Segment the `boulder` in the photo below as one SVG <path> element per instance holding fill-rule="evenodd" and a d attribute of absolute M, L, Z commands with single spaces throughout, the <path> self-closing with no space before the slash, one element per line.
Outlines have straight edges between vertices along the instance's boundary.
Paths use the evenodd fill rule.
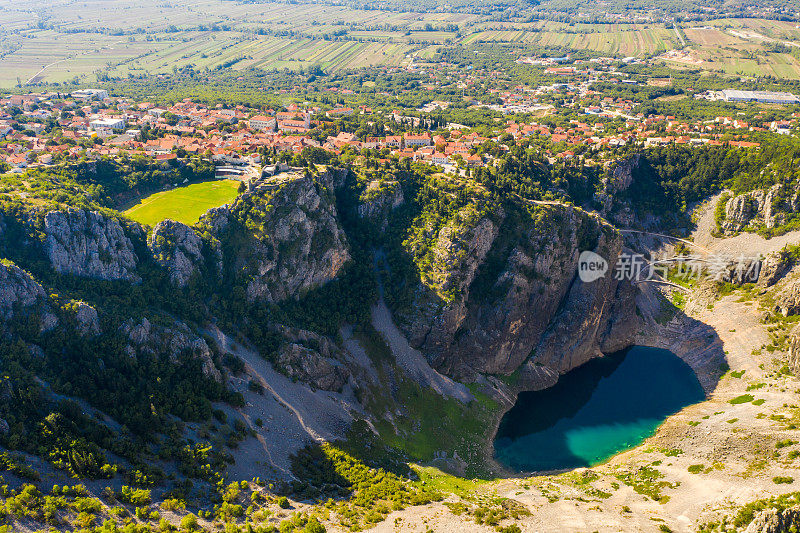
<path fill-rule="evenodd" d="M 100 326 L 97 312 L 95 308 L 83 302 L 78 302 L 75 311 L 75 316 L 77 324 L 77 330 L 80 335 L 96 335 L 100 334 Z"/>
<path fill-rule="evenodd" d="M 349 378 L 349 371 L 339 362 L 323 356 L 315 350 L 306 346 L 296 343 L 287 343 L 280 348 L 274 359 L 274 364 L 279 371 L 290 378 L 298 380 L 308 384 L 315 388 L 330 391 L 340 391 Z"/>
<path fill-rule="evenodd" d="M 769 287 L 775 284 L 789 272 L 793 265 L 794 261 L 790 254 L 785 250 L 780 251 L 769 254 L 762 260 L 757 285 L 761 287 Z"/>
<path fill-rule="evenodd" d="M 118 221 L 106 217 L 95 211 L 68 209 L 48 212 L 45 216 L 44 223 L 45 242 L 44 246 L 45 252 L 53 268 L 56 272 L 103 280 L 124 280 L 134 282 L 141 281 L 135 272 L 138 259 L 134 252 L 133 245 Z"/>
<path fill-rule="evenodd" d="M 327 337 L 307 330 L 277 325 L 272 328 L 273 332 L 278 333 L 284 340 L 276 354 L 271 358 L 276 369 L 288 377 L 307 383 L 317 389 L 333 391 L 340 391 L 351 376 L 350 370 L 342 363 L 346 358 L 338 346 Z"/>
<path fill-rule="evenodd" d="M 776 307 L 779 312 L 785 316 L 793 315 L 800 312 L 800 277 L 786 281 L 782 285 L 776 295 Z"/>

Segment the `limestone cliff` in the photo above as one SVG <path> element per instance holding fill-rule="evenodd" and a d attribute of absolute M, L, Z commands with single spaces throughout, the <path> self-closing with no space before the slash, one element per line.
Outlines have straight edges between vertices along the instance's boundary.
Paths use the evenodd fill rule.
<path fill-rule="evenodd" d="M 148 240 L 148 245 L 156 261 L 168 271 L 170 280 L 173 284 L 179 287 L 185 287 L 203 261 L 202 250 L 202 241 L 199 235 L 190 227 L 178 222 L 168 219 L 158 223 L 153 230 L 152 234 Z"/>
<path fill-rule="evenodd" d="M 141 279 L 135 272 L 138 260 L 131 241 L 118 221 L 107 217 L 98 212 L 78 209 L 69 209 L 48 212 L 44 217 L 45 253 L 52 267 L 56 272 L 103 280 L 124 280 L 136 282 Z"/>
<path fill-rule="evenodd" d="M 338 221 L 335 203 L 331 192 L 322 181 L 290 172 L 259 182 L 253 190 L 238 197 L 232 205 L 209 211 L 200 221 L 200 228 L 219 240 L 224 254 L 224 267 L 234 283 L 244 284 L 248 301 L 276 302 L 298 297 L 307 291 L 335 279 L 341 269 L 350 258 L 345 235 Z"/>
<path fill-rule="evenodd" d="M 13 318 L 16 309 L 30 308 L 46 300 L 47 295 L 41 285 L 37 282 L 26 272 L 10 262 L 0 262 L 0 319 L 9 320 Z"/>
<path fill-rule="evenodd" d="M 431 258 L 424 268 L 411 312 L 401 314 L 401 324 L 412 344 L 426 354 L 438 370 L 462 379 L 470 379 L 478 373 L 511 374 L 525 363 L 548 370 L 545 374 L 552 377 L 569 370 L 604 352 L 616 351 L 630 344 L 636 320 L 631 285 L 617 281 L 610 272 L 595 282 L 583 283 L 577 278 L 578 256 L 582 250 L 592 250 L 611 262 L 610 271 L 622 248 L 622 238 L 608 225 L 575 208 L 564 205 L 543 203 L 525 211 L 516 206 L 510 214 L 499 208 L 481 217 L 457 216 L 435 234 Z M 529 368 L 522 373 L 532 381 L 525 386 L 538 386 L 543 372 Z"/>
<path fill-rule="evenodd" d="M 348 381 L 351 375 L 350 369 L 344 363 L 346 358 L 341 348 L 325 336 L 306 330 L 277 325 L 271 329 L 282 338 L 280 345 L 272 359 L 274 365 L 279 372 L 291 378 L 308 384 L 317 389 L 333 391 L 340 391 Z"/>
<path fill-rule="evenodd" d="M 800 506 L 795 506 L 784 509 L 780 509 L 772 508 L 759 511 L 744 531 L 744 533 L 786 533 L 797 530 L 800 525 Z"/>
<path fill-rule="evenodd" d="M 177 363 L 181 354 L 186 354 L 201 361 L 204 374 L 218 381 L 222 379 L 220 372 L 216 367 L 212 358 L 212 353 L 206 341 L 196 335 L 184 322 L 174 321 L 168 325 L 152 324 L 146 317 L 138 321 L 130 318 L 120 326 L 120 332 L 128 341 L 125 350 L 130 357 L 136 358 L 139 353 L 146 353 L 152 355 L 163 353 L 167 353 L 171 361 Z"/>
<path fill-rule="evenodd" d="M 375 224 L 383 231 L 387 228 L 388 222 L 388 216 L 391 211 L 403 204 L 405 200 L 402 188 L 399 182 L 395 180 L 372 180 L 367 185 L 359 200 L 358 213 L 361 218 L 366 219 Z"/>
<path fill-rule="evenodd" d="M 767 189 L 758 189 L 731 197 L 725 201 L 724 210 L 724 217 L 719 222 L 719 228 L 724 234 L 731 235 L 749 228 L 754 229 L 761 227 L 769 229 L 785 224 L 793 214 L 800 212 L 800 192 L 788 185 L 777 184 Z"/>

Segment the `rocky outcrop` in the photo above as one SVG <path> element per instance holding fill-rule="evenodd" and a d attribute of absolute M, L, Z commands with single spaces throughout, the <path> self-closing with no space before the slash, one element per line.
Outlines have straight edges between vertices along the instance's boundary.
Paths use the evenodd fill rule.
<path fill-rule="evenodd" d="M 500 212 L 456 228 L 445 226 L 437 235 L 431 268 L 421 274 L 423 279 L 411 312 L 401 314 L 401 324 L 412 345 L 425 353 L 438 370 L 461 379 L 473 379 L 477 373 L 511 374 L 530 359 L 526 372 L 539 381 L 553 381 L 557 376 L 604 352 L 616 351 L 630 344 L 636 325 L 633 299 L 634 289 L 628 282 L 618 282 L 613 275 L 613 265 L 601 279 L 586 284 L 577 277 L 578 257 L 582 249 L 589 249 L 614 263 L 622 248 L 622 239 L 609 226 L 577 209 L 559 204 L 536 206 L 534 214 L 517 213 L 511 218 Z"/>
<path fill-rule="evenodd" d="M 764 217 L 766 195 L 763 190 L 756 190 L 733 197 L 728 200 L 725 205 L 725 214 L 724 218 L 720 223 L 720 228 L 727 233 L 735 233 L 740 231 L 750 224 L 754 219 L 759 218 L 763 221 Z"/>
<path fill-rule="evenodd" d="M 633 175 L 635 170 L 639 167 L 641 154 L 637 153 L 629 157 L 617 161 L 613 163 L 613 168 L 604 181 L 605 188 L 608 193 L 612 195 L 626 190 L 630 187 L 634 179 Z"/>
<path fill-rule="evenodd" d="M 375 224 L 384 232 L 388 224 L 388 216 L 391 211 L 404 203 L 404 197 L 402 187 L 398 181 L 390 180 L 371 180 L 359 199 L 358 213 L 361 218 L 366 219 Z"/>
<path fill-rule="evenodd" d="M 759 512 L 743 532 L 747 533 L 787 533 L 800 529 L 800 506 L 795 506 L 783 510 L 775 509 L 767 509 Z"/>
<path fill-rule="evenodd" d="M 796 314 L 800 311 L 800 278 L 796 277 L 786 281 L 780 288 L 776 294 L 776 309 L 785 316 Z"/>
<path fill-rule="evenodd" d="M 341 364 L 332 359 L 320 356 L 318 352 L 301 344 L 289 343 L 281 347 L 275 357 L 274 363 L 278 370 L 289 377 L 306 383 L 317 389 L 333 391 L 340 391 L 347 381 L 349 373 Z"/>
<path fill-rule="evenodd" d="M 785 250 L 772 253 L 766 256 L 761 262 L 757 285 L 761 287 L 770 287 L 776 283 L 788 273 L 794 264 L 794 260 L 790 254 Z"/>
<path fill-rule="evenodd" d="M 800 324 L 797 324 L 791 331 L 788 338 L 789 344 L 789 348 L 787 360 L 787 364 L 791 370 L 794 376 L 800 376 Z"/>
<path fill-rule="evenodd" d="M 95 308 L 83 302 L 77 302 L 75 309 L 75 317 L 77 325 L 77 330 L 80 335 L 97 335 L 101 333 L 98 314 Z"/>
<path fill-rule="evenodd" d="M 15 309 L 32 307 L 46 300 L 48 296 L 41 285 L 32 278 L 29 274 L 12 263 L 6 263 L 0 262 L 0 319 L 9 320 L 13 318 Z"/>
<path fill-rule="evenodd" d="M 766 190 L 759 189 L 735 196 L 726 201 L 724 211 L 724 217 L 719 223 L 720 229 L 726 234 L 734 234 L 744 230 L 748 227 L 755 227 L 762 226 L 768 229 L 778 226 L 786 222 L 788 214 L 797 212 L 800 207 L 797 200 L 797 191 L 786 191 L 779 183 Z M 792 197 L 789 201 L 784 197 L 788 195 Z"/>
<path fill-rule="evenodd" d="M 172 220 L 167 219 L 160 222 L 156 225 L 148 241 L 149 246 L 157 263 L 168 271 L 170 280 L 173 284 L 179 287 L 185 287 L 203 261 L 202 250 L 202 241 L 200 237 L 193 229 L 186 225 Z"/>
<path fill-rule="evenodd" d="M 317 389 L 332 391 L 340 391 L 348 381 L 351 375 L 350 371 L 342 362 L 345 358 L 339 347 L 326 337 L 306 330 L 277 326 L 274 331 L 281 335 L 285 340 L 271 359 L 277 370 L 290 378 L 304 382 Z"/>
<path fill-rule="evenodd" d="M 345 235 L 338 222 L 335 204 L 331 191 L 320 182 L 311 177 L 289 173 L 279 175 L 261 182 L 250 192 L 243 194 L 230 206 L 209 211 L 200 221 L 201 228 L 210 232 L 230 253 L 224 259 L 226 272 L 238 283 L 244 284 L 248 301 L 277 302 L 290 298 L 297 298 L 309 290 L 334 280 L 350 257 Z"/>
<path fill-rule="evenodd" d="M 135 272 L 138 259 L 134 252 L 133 245 L 118 221 L 106 217 L 95 211 L 69 209 L 64 211 L 49 211 L 44 218 L 45 252 L 53 268 L 56 272 L 103 280 L 125 280 L 135 282 L 141 281 Z"/>
<path fill-rule="evenodd" d="M 146 317 L 138 322 L 131 318 L 122 324 L 120 331 L 129 341 L 126 350 L 129 356 L 136 357 L 139 352 L 153 354 L 166 353 L 174 363 L 178 363 L 180 355 L 185 354 L 200 360 L 202 364 L 203 372 L 206 376 L 221 382 L 222 378 L 212 359 L 212 353 L 205 340 L 194 334 L 186 324 L 178 321 L 174 322 L 168 327 L 151 323 Z"/>

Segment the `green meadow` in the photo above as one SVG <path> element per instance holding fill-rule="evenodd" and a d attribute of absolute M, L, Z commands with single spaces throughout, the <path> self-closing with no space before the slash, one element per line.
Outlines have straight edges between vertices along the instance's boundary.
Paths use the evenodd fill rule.
<path fill-rule="evenodd" d="M 238 187 L 240 182 L 233 180 L 214 180 L 189 185 L 165 191 L 155 193 L 143 199 L 139 203 L 124 211 L 125 215 L 138 222 L 152 226 L 165 219 L 171 219 L 189 225 L 195 224 L 203 213 L 212 208 L 220 206 L 230 202 L 237 196 Z"/>

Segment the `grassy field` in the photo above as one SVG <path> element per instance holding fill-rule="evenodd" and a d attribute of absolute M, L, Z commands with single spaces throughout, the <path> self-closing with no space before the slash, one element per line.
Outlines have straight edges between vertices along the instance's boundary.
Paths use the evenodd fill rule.
<path fill-rule="evenodd" d="M 124 214 L 135 221 L 152 226 L 165 219 L 171 219 L 189 225 L 195 224 L 203 213 L 212 208 L 220 206 L 230 202 L 237 196 L 237 190 L 240 182 L 233 180 L 216 180 L 192 184 L 166 191 L 155 193 L 143 199 L 138 203 L 125 211 Z"/>

